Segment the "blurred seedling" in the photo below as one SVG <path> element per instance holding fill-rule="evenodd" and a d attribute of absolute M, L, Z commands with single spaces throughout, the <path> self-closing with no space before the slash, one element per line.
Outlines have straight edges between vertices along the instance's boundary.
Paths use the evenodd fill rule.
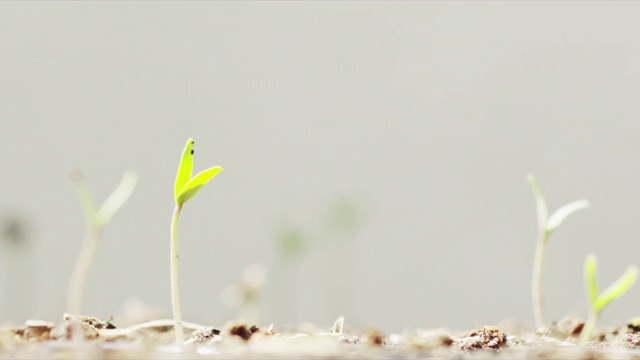
<path fill-rule="evenodd" d="M 244 269 L 241 280 L 238 284 L 227 287 L 223 293 L 223 300 L 227 306 L 239 309 L 239 318 L 244 320 L 248 323 L 254 324 L 258 324 L 260 320 L 260 311 L 262 295 L 267 275 L 265 267 L 259 264 L 253 264 Z"/>
<path fill-rule="evenodd" d="M 280 231 L 276 237 L 278 253 L 285 257 L 292 259 L 300 259 L 309 248 L 309 241 L 303 230 L 292 225 L 288 225 L 287 227 Z"/>
<path fill-rule="evenodd" d="M 81 314 L 82 310 L 82 300 L 87 276 L 94 258 L 101 233 L 104 228 L 115 214 L 128 199 L 134 190 L 137 180 L 137 174 L 133 171 L 126 171 L 120 183 L 99 208 L 96 207 L 83 175 L 80 171 L 72 174 L 72 179 L 77 191 L 84 213 L 87 229 L 85 239 L 75 265 L 70 282 L 67 298 L 68 304 L 68 312 L 72 314 Z"/>
<path fill-rule="evenodd" d="M 627 291 L 634 283 L 638 275 L 638 268 L 635 266 L 630 266 L 623 275 L 603 292 L 599 294 L 596 282 L 596 256 L 590 253 L 586 258 L 584 272 L 585 270 L 585 282 L 587 293 L 591 307 L 589 316 L 580 334 L 579 344 L 583 345 L 589 341 L 597 323 L 601 311 L 609 302 L 619 297 Z"/>
<path fill-rule="evenodd" d="M 362 224 L 362 212 L 356 200 L 350 197 L 345 196 L 333 202 L 326 212 L 323 223 L 325 231 L 330 238 L 341 237 L 351 239 Z"/>
<path fill-rule="evenodd" d="M 223 167 L 216 166 L 203 171 L 192 177 L 194 151 L 193 146 L 194 142 L 193 139 L 188 139 L 183 151 L 175 181 L 174 195 L 175 205 L 171 227 L 171 236 L 170 257 L 171 279 L 172 306 L 174 318 L 174 327 L 177 344 L 184 344 L 184 336 L 182 328 L 182 321 L 179 294 L 178 277 L 177 228 L 180 214 L 184 204 L 194 197 L 204 185 L 208 183 L 213 177 L 223 170 Z"/>
<path fill-rule="evenodd" d="M 572 202 L 559 208 L 549 217 L 547 205 L 539 186 L 535 178 L 532 174 L 528 174 L 527 178 L 532 188 L 536 202 L 538 222 L 538 232 L 539 232 L 534 261 L 532 281 L 532 285 L 533 307 L 536 327 L 539 328 L 545 325 L 544 311 L 543 306 L 541 289 L 542 269 L 545 249 L 550 235 L 558 228 L 567 217 L 578 210 L 586 208 L 590 206 L 589 202 L 585 200 L 580 200 Z"/>
<path fill-rule="evenodd" d="M 4 216 L 3 215 L 0 233 L 2 238 L 7 246 L 22 248 L 26 248 L 30 237 L 30 231 L 26 217 L 16 213 L 11 213 Z"/>
<path fill-rule="evenodd" d="M 272 280 L 269 290 L 277 292 L 277 301 L 274 302 L 272 311 L 283 321 L 291 321 L 296 320 L 299 291 L 298 283 L 299 281 L 300 267 L 304 258 L 309 255 L 313 247 L 311 234 L 308 229 L 300 227 L 291 221 L 287 221 L 279 226 L 275 231 L 273 236 L 276 253 L 275 256 Z"/>

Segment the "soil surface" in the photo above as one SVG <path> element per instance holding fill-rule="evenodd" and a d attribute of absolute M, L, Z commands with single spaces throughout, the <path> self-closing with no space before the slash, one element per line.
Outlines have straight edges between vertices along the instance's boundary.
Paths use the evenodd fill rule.
<path fill-rule="evenodd" d="M 406 359 L 410 358 L 485 359 L 640 359 L 640 321 L 633 320 L 622 326 L 613 326 L 595 333 L 593 341 L 585 346 L 577 346 L 576 342 L 584 324 L 580 319 L 564 319 L 534 333 L 518 330 L 508 333 L 494 326 L 480 326 L 470 331 L 457 333 L 442 329 L 417 329 L 398 334 L 385 335 L 375 328 L 360 332 L 346 329 L 343 318 L 339 318 L 331 329 L 323 329 L 308 325 L 295 331 L 280 330 L 273 324 L 264 327 L 240 322 L 230 322 L 220 329 L 184 322 L 184 329 L 188 339 L 182 346 L 174 343 L 173 320 L 157 320 L 119 329 L 111 319 L 105 321 L 94 317 L 65 315 L 59 324 L 30 319 L 22 326 L 0 328 L 0 358 L 103 358 L 126 359 L 152 358 L 191 359 L 221 358 L 228 359 L 266 358 L 270 359 L 295 358 L 335 359 Z"/>

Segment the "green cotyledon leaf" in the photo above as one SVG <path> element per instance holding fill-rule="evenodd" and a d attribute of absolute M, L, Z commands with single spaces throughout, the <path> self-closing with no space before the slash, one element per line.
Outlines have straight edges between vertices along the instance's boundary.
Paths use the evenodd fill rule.
<path fill-rule="evenodd" d="M 99 226 L 103 226 L 107 224 L 111 218 L 130 197 L 135 187 L 137 180 L 137 174 L 133 171 L 127 171 L 123 176 L 121 181 L 117 188 L 112 192 L 99 209 L 96 214 L 96 220 Z"/>
<path fill-rule="evenodd" d="M 183 151 L 175 181 L 174 196 L 176 203 L 179 203 L 178 198 L 181 191 L 189 181 L 191 179 L 193 166 L 193 149 L 194 139 L 189 138 L 187 142 Z"/>
<path fill-rule="evenodd" d="M 547 234 L 549 234 L 556 230 L 560 225 L 568 216 L 577 211 L 583 209 L 588 208 L 590 205 L 588 201 L 584 200 L 580 200 L 568 204 L 560 208 L 553 213 L 549 218 L 546 224 L 545 230 Z"/>
<path fill-rule="evenodd" d="M 527 179 L 529 182 L 533 191 L 535 197 L 539 228 L 544 229 L 548 220 L 548 210 L 546 202 L 538 184 L 533 174 L 527 174 Z"/>
<path fill-rule="evenodd" d="M 623 294 L 632 286 L 636 279 L 638 275 L 638 268 L 634 266 L 630 266 L 624 274 L 615 282 L 611 285 L 599 295 L 593 305 L 596 311 L 600 311 L 611 301 L 619 297 Z"/>
<path fill-rule="evenodd" d="M 202 171 L 198 174 L 187 182 L 182 189 L 181 189 L 176 197 L 176 202 L 177 206 L 181 207 L 188 201 L 195 196 L 198 191 L 216 175 L 224 169 L 219 166 Z"/>
<path fill-rule="evenodd" d="M 77 193 L 85 215 L 85 220 L 87 224 L 92 225 L 96 223 L 96 218 L 97 210 L 93 199 L 86 183 L 85 176 L 79 171 L 73 172 L 71 177 L 76 188 Z"/>
<path fill-rule="evenodd" d="M 590 254 L 586 257 L 585 264 L 585 283 L 589 297 L 592 306 L 595 304 L 598 297 L 598 291 L 596 281 L 596 258 L 594 254 Z"/>

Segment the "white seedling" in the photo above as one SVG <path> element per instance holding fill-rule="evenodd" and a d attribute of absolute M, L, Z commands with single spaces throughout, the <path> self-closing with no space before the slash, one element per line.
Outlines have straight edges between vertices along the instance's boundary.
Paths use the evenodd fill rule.
<path fill-rule="evenodd" d="M 538 232 L 539 232 L 533 268 L 532 286 L 533 306 L 536 327 L 542 327 L 545 323 L 541 290 L 542 268 L 545 250 L 550 234 L 556 230 L 569 215 L 581 209 L 587 208 L 590 206 L 588 201 L 584 200 L 574 201 L 557 209 L 549 218 L 547 205 L 539 186 L 535 178 L 532 174 L 528 174 L 527 178 L 532 188 L 535 197 L 537 210 L 538 224 Z"/>
<path fill-rule="evenodd" d="M 171 265 L 171 282 L 172 304 L 174 319 L 174 327 L 177 344 L 184 344 L 184 336 L 182 328 L 182 320 L 180 304 L 178 281 L 178 260 L 177 237 L 177 229 L 179 218 L 183 205 L 195 196 L 201 188 L 223 169 L 221 166 L 213 167 L 203 171 L 192 177 L 193 161 L 193 157 L 194 153 L 193 149 L 194 139 L 189 139 L 186 144 L 182 154 L 175 182 L 174 192 L 175 206 L 171 228 L 170 267 Z"/>
<path fill-rule="evenodd" d="M 135 172 L 131 171 L 127 171 L 123 176 L 121 181 L 117 188 L 113 191 L 99 208 L 96 207 L 83 175 L 80 173 L 74 173 L 72 177 L 84 212 L 87 229 L 87 233 L 73 271 L 68 291 L 67 299 L 68 303 L 67 308 L 68 313 L 78 315 L 82 313 L 82 300 L 87 276 L 94 258 L 101 233 L 103 229 L 113 216 L 128 199 L 134 190 L 137 180 L 137 176 Z"/>
<path fill-rule="evenodd" d="M 609 302 L 619 297 L 627 291 L 634 283 L 638 275 L 638 268 L 635 266 L 630 266 L 620 278 L 601 293 L 598 293 L 596 278 L 596 267 L 597 263 L 595 255 L 590 254 L 586 257 L 585 266 L 585 284 L 591 308 L 589 316 L 580 334 L 579 344 L 583 345 L 590 340 L 593 331 L 597 323 L 601 311 Z"/>

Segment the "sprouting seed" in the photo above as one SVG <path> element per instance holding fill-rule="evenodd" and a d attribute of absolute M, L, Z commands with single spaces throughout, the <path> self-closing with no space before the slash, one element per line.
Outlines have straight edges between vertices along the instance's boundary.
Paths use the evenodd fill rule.
<path fill-rule="evenodd" d="M 532 281 L 532 291 L 534 315 L 536 327 L 539 328 L 545 325 L 541 290 L 542 268 L 545 248 L 551 233 L 555 231 L 568 216 L 581 209 L 587 208 L 591 205 L 585 200 L 579 200 L 563 206 L 558 209 L 550 216 L 548 216 L 548 209 L 546 203 L 539 186 L 535 178 L 532 174 L 528 174 L 527 178 L 532 188 L 535 197 L 536 203 L 538 222 L 538 232 L 539 232 L 534 262 Z"/>
<path fill-rule="evenodd" d="M 635 266 L 630 266 L 620 278 L 601 293 L 598 293 L 596 278 L 596 267 L 597 263 L 595 255 L 589 254 L 586 258 L 584 272 L 585 270 L 585 284 L 591 308 L 588 318 L 580 334 L 579 344 L 583 345 L 590 340 L 593 331 L 597 323 L 599 315 L 602 310 L 608 303 L 624 294 L 634 283 L 638 275 L 638 268 Z"/>
<path fill-rule="evenodd" d="M 68 313 L 76 315 L 80 315 L 82 311 L 82 298 L 87 277 L 92 262 L 95 255 L 101 232 L 113 216 L 128 199 L 134 190 L 137 180 L 137 174 L 133 171 L 127 171 L 123 176 L 119 185 L 108 197 L 100 207 L 96 209 L 93 199 L 87 186 L 84 176 L 79 172 L 72 174 L 72 179 L 75 185 L 84 212 L 87 229 L 87 233 L 73 271 L 68 291 L 67 299 L 68 303 L 67 308 Z"/>
<path fill-rule="evenodd" d="M 184 336 L 182 328 L 182 321 L 179 295 L 178 278 L 178 270 L 177 233 L 177 229 L 179 218 L 183 205 L 195 196 L 201 188 L 220 172 L 224 169 L 218 166 L 202 171 L 192 178 L 193 160 L 194 153 L 193 148 L 194 140 L 190 138 L 187 142 L 183 151 L 175 181 L 174 193 L 175 205 L 171 227 L 171 241 L 170 254 L 172 304 L 174 319 L 174 328 L 176 336 L 176 340 L 178 344 L 184 344 Z"/>

